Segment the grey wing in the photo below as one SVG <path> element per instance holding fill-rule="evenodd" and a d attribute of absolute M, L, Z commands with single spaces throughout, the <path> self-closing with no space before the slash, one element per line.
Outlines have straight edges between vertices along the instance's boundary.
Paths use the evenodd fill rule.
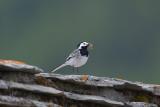
<path fill-rule="evenodd" d="M 78 57 L 80 54 L 79 50 L 77 49 L 73 51 L 66 59 L 66 61 L 67 61 L 72 58 L 74 57 Z"/>

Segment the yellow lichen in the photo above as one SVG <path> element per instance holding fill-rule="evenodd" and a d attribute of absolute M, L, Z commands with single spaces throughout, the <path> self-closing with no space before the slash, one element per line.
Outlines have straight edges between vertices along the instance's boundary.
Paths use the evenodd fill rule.
<path fill-rule="evenodd" d="M 81 80 L 86 81 L 87 81 L 89 76 L 87 75 L 82 75 Z"/>
<path fill-rule="evenodd" d="M 0 64 L 25 64 L 25 62 L 14 60 L 8 60 L 0 59 Z"/>

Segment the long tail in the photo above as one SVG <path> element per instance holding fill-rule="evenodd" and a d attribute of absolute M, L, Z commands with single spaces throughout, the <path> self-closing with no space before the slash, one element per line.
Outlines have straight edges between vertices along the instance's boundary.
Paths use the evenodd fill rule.
<path fill-rule="evenodd" d="M 55 72 L 55 71 L 59 70 L 59 69 L 64 67 L 68 65 L 64 63 L 65 64 L 63 64 L 56 68 L 52 71 L 50 72 Z"/>

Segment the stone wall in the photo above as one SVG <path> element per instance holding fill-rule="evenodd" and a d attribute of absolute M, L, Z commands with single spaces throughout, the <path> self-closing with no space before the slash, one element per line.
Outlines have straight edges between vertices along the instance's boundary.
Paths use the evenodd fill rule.
<path fill-rule="evenodd" d="M 133 82 L 125 80 L 113 78 L 103 77 L 99 77 L 87 75 L 62 75 L 58 74 L 46 73 L 41 69 L 37 67 L 20 62 L 7 60 L 0 60 L 0 107 L 160 107 L 160 86 L 152 84 L 146 84 L 138 82 Z"/>

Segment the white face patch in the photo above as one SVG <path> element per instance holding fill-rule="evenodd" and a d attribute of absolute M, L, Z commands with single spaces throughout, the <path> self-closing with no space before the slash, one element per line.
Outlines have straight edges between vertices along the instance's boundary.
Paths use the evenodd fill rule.
<path fill-rule="evenodd" d="M 83 47 L 84 47 L 88 45 L 89 43 L 86 42 L 82 42 L 79 47 L 80 50 L 82 46 Z"/>

